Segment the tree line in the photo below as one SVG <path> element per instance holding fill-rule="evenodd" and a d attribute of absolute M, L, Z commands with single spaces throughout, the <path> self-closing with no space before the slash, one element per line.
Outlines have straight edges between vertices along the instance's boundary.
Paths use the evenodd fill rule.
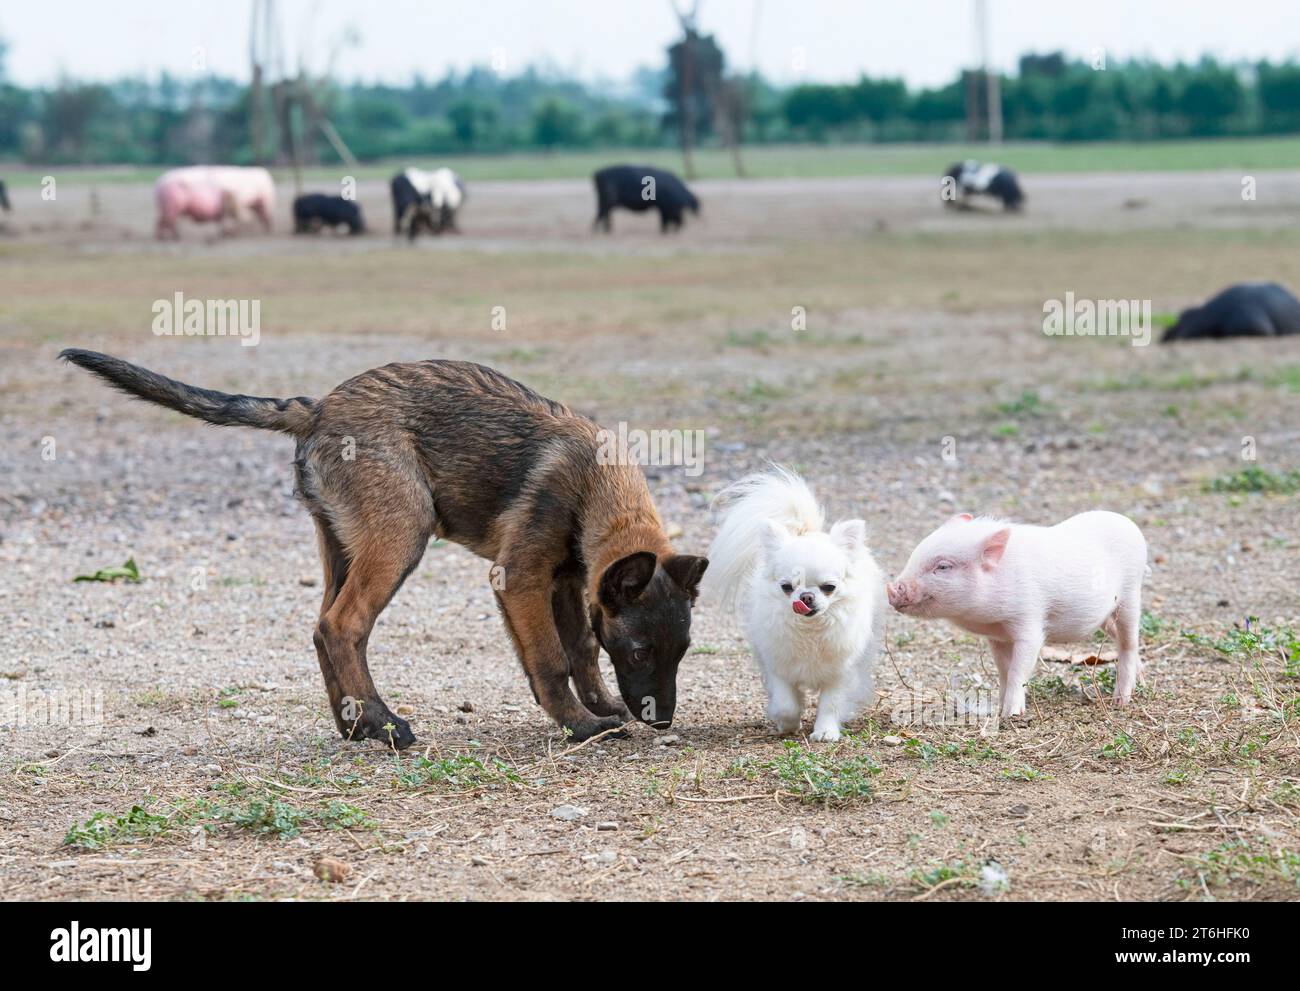
<path fill-rule="evenodd" d="M 1019 140 L 1126 140 L 1279 134 L 1300 130 L 1300 65 L 1290 62 L 1228 65 L 1207 57 L 1193 64 L 1164 65 L 1144 60 L 1107 64 L 1066 59 L 1061 53 L 1022 56 L 1017 74 L 999 77 L 1005 138 Z M 899 80 L 863 78 L 853 85 L 801 85 L 787 92 L 782 105 L 784 124 L 797 134 L 814 139 L 935 140 L 976 137 L 967 131 L 971 99 L 982 99 L 983 85 L 977 73 L 965 73 L 946 86 L 912 92 Z"/>
<path fill-rule="evenodd" d="M 587 83 L 535 67 L 507 77 L 485 67 L 401 86 L 309 80 L 313 105 L 358 160 L 524 150 L 670 146 L 679 142 L 684 108 L 695 143 L 777 143 L 872 141 L 948 141 L 975 138 L 971 101 L 983 90 L 971 73 L 963 73 L 946 86 L 913 89 L 898 79 L 862 77 L 856 83 L 777 86 L 757 74 L 726 76 L 721 53 L 706 35 L 705 46 L 685 70 L 678 46 L 661 70 L 641 69 L 620 86 Z M 1300 130 L 1300 65 L 1286 63 L 1223 64 L 1207 58 L 1189 65 L 1128 61 L 1101 66 L 1051 53 L 1022 56 L 1016 73 L 1001 78 L 1004 136 L 1012 140 L 1145 140 L 1202 136 L 1279 134 Z M 203 161 L 249 162 L 255 157 L 250 140 L 250 88 L 229 78 L 126 80 L 103 84 L 64 79 L 48 87 L 25 88 L 6 80 L 0 41 L 0 158 L 54 164 L 87 163 L 161 164 Z M 309 134 L 303 140 L 304 161 L 334 162 L 337 153 L 321 134 Z M 725 113 L 709 112 L 699 79 L 705 66 L 717 82 L 710 99 L 725 98 Z"/>

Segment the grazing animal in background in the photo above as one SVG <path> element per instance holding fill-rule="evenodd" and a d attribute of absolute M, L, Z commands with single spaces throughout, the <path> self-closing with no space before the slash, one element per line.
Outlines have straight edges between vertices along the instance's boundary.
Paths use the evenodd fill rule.
<path fill-rule="evenodd" d="M 169 170 L 156 181 L 155 194 L 158 209 L 157 238 L 178 237 L 177 221 L 183 216 L 198 222 L 221 222 L 227 219 L 240 223 L 246 210 L 257 217 L 264 231 L 270 232 L 275 206 L 275 190 L 273 178 L 266 169 L 258 167 L 212 166 L 193 166 Z"/>
<path fill-rule="evenodd" d="M 1161 343 L 1195 339 L 1246 336 L 1276 336 L 1300 334 L 1300 301 L 1282 285 L 1270 282 L 1253 282 L 1234 285 L 1222 291 L 1203 305 L 1184 310 L 1162 337 Z"/>
<path fill-rule="evenodd" d="M 457 173 L 447 167 L 442 167 L 427 173 L 417 169 L 408 169 L 406 174 L 414 186 L 422 195 L 427 197 L 437 217 L 437 228 L 432 232 L 440 234 L 445 231 L 460 233 L 455 219 L 466 197 L 464 183 Z"/>
<path fill-rule="evenodd" d="M 617 206 L 636 212 L 659 209 L 662 233 L 682 228 L 684 210 L 689 210 L 698 216 L 700 202 L 680 178 L 671 172 L 646 166 L 614 165 L 597 171 L 593 176 L 598 202 L 598 210 L 592 229 L 602 229 L 607 233 L 611 231 L 610 213 Z"/>
<path fill-rule="evenodd" d="M 1001 716 L 1008 717 L 1025 713 L 1026 688 L 1044 643 L 1085 641 L 1101 628 L 1118 644 L 1118 667 L 1114 695 L 1120 705 L 1129 702 L 1142 669 L 1139 651 L 1142 582 L 1147 572 L 1147 544 L 1137 524 L 1121 514 L 1090 510 L 1050 527 L 1023 525 L 967 514 L 955 516 L 916 546 L 900 576 L 886 588 L 890 604 L 904 615 L 945 619 L 970 633 L 987 637 L 1001 681 Z"/>
<path fill-rule="evenodd" d="M 423 216 L 428 224 L 432 224 L 432 205 L 429 197 L 420 193 L 403 171 L 392 178 L 390 186 L 394 218 L 394 236 L 399 236 L 404 230 L 409 231 L 410 240 L 414 240 L 417 229 L 415 225 L 418 217 Z"/>
<path fill-rule="evenodd" d="M 840 740 L 843 723 L 856 717 L 872 696 L 874 665 L 882 643 L 885 607 L 884 578 L 867 548 L 864 520 L 839 521 L 827 531 L 821 509 L 803 478 L 776 466 L 772 471 L 749 476 L 724 489 L 715 502 L 726 509 L 708 555 L 712 565 L 704 583 L 706 594 L 716 594 L 724 607 L 737 610 L 762 672 L 768 696 L 767 714 L 782 734 L 799 730 L 807 690 L 820 692 L 812 739 L 822 741 Z"/>
<path fill-rule="evenodd" d="M 7 191 L 4 183 L 0 180 L 0 208 L 7 212 L 11 210 L 10 202 L 7 195 Z"/>
<path fill-rule="evenodd" d="M 986 195 L 1000 200 L 1006 211 L 1019 211 L 1026 200 L 1017 176 L 1011 169 L 993 163 L 981 163 L 975 160 L 967 160 L 950 167 L 944 177 L 953 183 L 953 191 L 959 194 L 959 198 L 951 198 L 945 191 L 944 202 L 948 206 L 969 208 L 969 197 L 979 195 Z"/>
<path fill-rule="evenodd" d="M 325 227 L 332 229 L 345 225 L 351 234 L 356 235 L 364 232 L 365 227 L 359 204 L 341 196 L 331 196 L 323 194 L 306 194 L 295 198 L 293 205 L 295 224 L 295 233 L 314 233 Z"/>
<path fill-rule="evenodd" d="M 324 594 L 314 640 L 336 725 L 345 738 L 366 737 L 403 749 L 415 742 L 408 723 L 391 712 L 374 687 L 365 657 L 373 624 L 435 538 L 451 540 L 494 562 L 488 579 L 537 701 L 577 741 L 621 727 L 635 716 L 658 727 L 672 724 L 677 668 L 690 642 L 691 612 L 708 559 L 673 553 L 640 468 L 631 458 L 609 457 L 598 425 L 484 365 L 446 360 L 390 364 L 347 380 L 322 399 L 275 399 L 225 394 L 187 385 L 110 356 L 72 348 L 60 356 L 92 372 L 126 393 L 214 424 L 248 426 L 288 433 L 296 439 L 296 493 L 314 519 L 324 570 Z M 609 695 L 597 665 L 602 645 L 611 658 L 623 702 Z"/>
<path fill-rule="evenodd" d="M 461 233 L 455 219 L 466 197 L 464 183 L 454 171 L 445 167 L 430 171 L 409 168 L 395 176 L 391 183 L 394 217 L 394 235 L 400 235 L 404 230 L 413 241 L 421 229 L 426 229 L 435 236 L 444 232 Z"/>

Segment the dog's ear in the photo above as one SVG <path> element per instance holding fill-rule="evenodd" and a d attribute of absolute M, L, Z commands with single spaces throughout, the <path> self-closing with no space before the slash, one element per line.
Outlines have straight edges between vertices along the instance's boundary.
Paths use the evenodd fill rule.
<path fill-rule="evenodd" d="M 696 600 L 699 583 L 708 566 L 708 559 L 698 556 L 673 554 L 664 558 L 661 563 L 664 570 L 675 583 L 689 594 L 692 602 Z"/>
<path fill-rule="evenodd" d="M 609 611 L 614 612 L 637 598 L 653 578 L 657 559 L 652 552 L 640 551 L 617 560 L 606 569 L 600 579 L 598 594 L 601 605 Z"/>
<path fill-rule="evenodd" d="M 855 554 L 864 548 L 866 544 L 867 532 L 866 524 L 863 519 L 839 521 L 830 530 L 829 537 L 836 545 L 849 554 Z"/>
<path fill-rule="evenodd" d="M 763 549 L 766 554 L 771 555 L 779 551 L 790 538 L 790 532 L 783 524 L 770 519 L 764 519 L 760 528 L 760 538 Z"/>

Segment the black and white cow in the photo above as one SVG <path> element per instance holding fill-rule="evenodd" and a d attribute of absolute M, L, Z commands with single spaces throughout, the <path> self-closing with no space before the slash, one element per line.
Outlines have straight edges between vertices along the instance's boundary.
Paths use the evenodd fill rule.
<path fill-rule="evenodd" d="M 0 181 L 0 206 L 5 212 L 9 212 L 11 208 L 6 189 L 3 181 Z"/>
<path fill-rule="evenodd" d="M 394 234 L 399 235 L 405 230 L 412 241 L 424 227 L 432 234 L 440 234 L 446 231 L 460 233 L 456 220 L 457 214 L 466 197 L 465 184 L 453 170 L 444 167 L 428 172 L 419 169 L 409 168 L 395 176 L 391 183 L 394 217 Z"/>
<path fill-rule="evenodd" d="M 305 194 L 294 199 L 293 210 L 296 233 L 314 233 L 326 227 L 333 229 L 345 225 L 351 234 L 356 235 L 364 232 L 365 227 L 359 204 L 341 196 L 331 196 L 323 194 Z"/>
<path fill-rule="evenodd" d="M 1174 325 L 1169 328 L 1161 339 L 1161 343 L 1195 339 L 1247 336 L 1276 336 L 1300 334 L 1300 300 L 1282 286 L 1272 282 L 1253 282 L 1234 285 L 1224 290 L 1201 306 L 1184 310 Z"/>
<path fill-rule="evenodd" d="M 1005 210 L 1012 211 L 1019 210 L 1023 205 L 1025 198 L 1016 174 L 1010 169 L 995 163 L 981 163 L 973 159 L 951 165 L 944 178 L 951 181 L 951 188 L 944 188 L 944 203 L 949 206 L 969 206 L 968 198 L 977 195 L 986 195 L 1000 200 Z"/>
<path fill-rule="evenodd" d="M 611 231 L 610 214 L 614 207 L 623 207 L 638 213 L 655 208 L 660 212 L 661 232 L 682 228 L 683 212 L 688 209 L 697 216 L 700 209 L 699 201 L 679 177 L 670 172 L 646 166 L 614 165 L 599 170 L 593 176 L 598 202 L 598 212 L 592 228 Z"/>

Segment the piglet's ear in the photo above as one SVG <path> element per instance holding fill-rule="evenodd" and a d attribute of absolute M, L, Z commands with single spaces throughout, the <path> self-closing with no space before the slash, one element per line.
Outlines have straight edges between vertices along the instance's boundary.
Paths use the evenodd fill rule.
<path fill-rule="evenodd" d="M 981 550 L 981 558 L 984 568 L 989 569 L 997 565 L 1003 557 L 1011 532 L 1010 527 L 1004 527 L 991 535 L 986 539 Z"/>
<path fill-rule="evenodd" d="M 831 529 L 829 535 L 832 541 L 849 554 L 856 554 L 866 545 L 867 530 L 865 521 L 858 519 L 837 522 Z"/>
<path fill-rule="evenodd" d="M 961 513 L 952 517 L 948 522 L 952 523 L 969 522 L 973 520 L 972 514 L 968 513 Z"/>

